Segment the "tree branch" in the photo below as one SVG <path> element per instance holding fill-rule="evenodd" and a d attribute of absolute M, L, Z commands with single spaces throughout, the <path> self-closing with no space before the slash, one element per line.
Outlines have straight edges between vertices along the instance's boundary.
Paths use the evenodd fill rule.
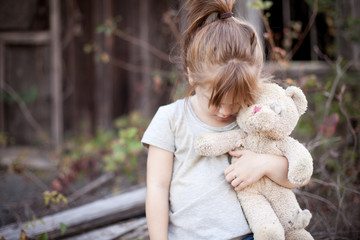
<path fill-rule="evenodd" d="M 295 54 L 298 50 L 302 44 L 304 40 L 311 28 L 314 23 L 315 20 L 317 15 L 318 9 L 318 0 L 314 0 L 313 11 L 312 16 L 311 16 L 309 21 L 306 27 L 302 33 L 300 35 L 298 40 L 296 44 L 289 55 L 287 57 L 288 60 L 292 59 Z"/>
<path fill-rule="evenodd" d="M 21 111 L 27 121 L 30 125 L 39 135 L 43 140 L 44 142 L 48 143 L 48 139 L 46 131 L 41 127 L 41 126 L 35 119 L 27 107 L 25 103 L 17 92 L 9 85 L 5 82 L 4 83 L 3 90 L 9 94 L 17 103 L 18 104 Z"/>

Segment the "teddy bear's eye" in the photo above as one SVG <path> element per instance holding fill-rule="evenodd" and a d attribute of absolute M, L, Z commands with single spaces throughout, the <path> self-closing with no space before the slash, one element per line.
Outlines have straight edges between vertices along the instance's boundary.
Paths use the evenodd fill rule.
<path fill-rule="evenodd" d="M 270 104 L 270 108 L 277 114 L 282 115 L 285 110 L 285 109 L 284 105 L 277 101 L 274 101 L 274 102 Z"/>

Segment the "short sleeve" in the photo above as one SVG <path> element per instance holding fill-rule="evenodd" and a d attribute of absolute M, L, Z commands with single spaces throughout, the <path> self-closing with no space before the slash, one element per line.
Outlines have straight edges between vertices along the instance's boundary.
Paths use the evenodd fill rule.
<path fill-rule="evenodd" d="M 175 146 L 174 133 L 172 128 L 171 119 L 171 111 L 165 107 L 160 107 L 153 118 L 145 132 L 143 136 L 141 141 L 144 146 L 148 148 L 149 144 L 150 145 L 172 152 L 175 152 Z"/>

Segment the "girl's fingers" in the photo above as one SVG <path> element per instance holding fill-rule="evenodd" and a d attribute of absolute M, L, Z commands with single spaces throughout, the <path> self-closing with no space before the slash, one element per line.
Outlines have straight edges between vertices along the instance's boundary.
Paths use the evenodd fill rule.
<path fill-rule="evenodd" d="M 224 175 L 227 176 L 232 170 L 233 172 L 234 167 L 231 165 L 229 165 L 224 171 Z"/>
<path fill-rule="evenodd" d="M 247 187 L 247 185 L 246 181 L 244 181 L 240 182 L 237 186 L 233 186 L 235 187 L 234 190 L 237 191 L 238 191 L 242 190 Z"/>
<path fill-rule="evenodd" d="M 231 183 L 235 178 L 236 180 L 236 176 L 235 172 L 231 172 L 233 171 L 230 172 L 226 174 L 225 173 L 225 178 L 227 182 Z"/>
<path fill-rule="evenodd" d="M 241 179 L 236 177 L 237 178 L 235 178 L 231 181 L 231 185 L 235 188 L 237 187 L 242 183 Z"/>
<path fill-rule="evenodd" d="M 245 150 L 231 150 L 233 151 L 229 151 L 229 154 L 234 157 L 240 158 L 244 154 Z"/>

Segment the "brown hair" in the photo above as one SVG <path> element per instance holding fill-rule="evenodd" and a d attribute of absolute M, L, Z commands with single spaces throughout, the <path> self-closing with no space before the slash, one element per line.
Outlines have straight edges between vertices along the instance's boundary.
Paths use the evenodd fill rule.
<path fill-rule="evenodd" d="M 263 55 L 261 46 L 254 28 L 247 22 L 234 17 L 230 17 L 225 19 L 220 19 L 218 14 L 232 12 L 236 0 L 188 0 L 186 6 L 188 10 L 187 17 L 189 25 L 183 36 L 183 66 L 185 73 L 187 79 L 191 78 L 191 83 L 187 93 L 187 98 L 191 95 L 197 86 L 210 83 L 212 88 L 212 93 L 210 98 L 209 105 L 220 106 L 222 99 L 232 90 L 233 95 L 243 107 L 254 102 L 254 92 L 258 87 L 261 77 L 263 65 Z"/>

